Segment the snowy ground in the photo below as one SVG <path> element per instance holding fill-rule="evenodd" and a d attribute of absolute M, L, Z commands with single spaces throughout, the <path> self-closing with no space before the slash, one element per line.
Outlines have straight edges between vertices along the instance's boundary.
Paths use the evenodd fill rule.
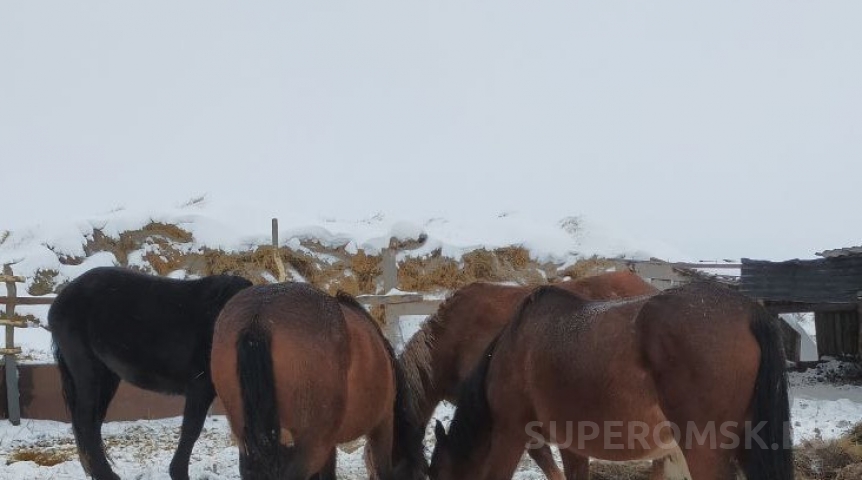
<path fill-rule="evenodd" d="M 795 440 L 819 437 L 827 439 L 839 436 L 853 424 L 862 420 L 862 385 L 842 382 L 842 378 L 860 378 L 859 372 L 850 364 L 833 361 L 804 372 L 791 374 L 793 423 Z M 3 473 L 0 477 L 4 480 L 58 479 L 83 479 L 84 474 L 76 455 L 70 425 L 62 422 L 25 420 L 16 428 L 3 419 L 0 423 L 0 463 Z M 178 439 L 180 417 L 160 420 L 110 423 L 104 427 L 105 438 L 116 469 L 122 478 L 145 480 L 168 480 L 168 466 Z M 194 451 L 191 469 L 191 478 L 201 480 L 238 479 L 237 452 L 231 441 L 229 429 L 224 416 L 210 416 Z M 366 478 L 361 448 L 349 451 L 339 451 L 338 477 L 350 479 Z M 56 453 L 59 458 L 68 460 L 52 466 L 41 466 L 31 461 L 16 461 L 6 466 L 15 453 L 34 449 L 43 453 Z M 531 461 L 525 458 L 516 477 L 520 479 L 544 478 Z M 415 332 L 424 317 L 407 317 L 403 323 L 404 335 L 409 336 Z M 443 404 L 434 415 L 446 423 L 451 418 L 452 408 Z M 51 339 L 43 329 L 29 329 L 27 334 L 38 340 Z M 427 451 L 433 447 L 433 435 L 429 428 L 426 438 Z M 31 351 L 45 351 L 44 345 Z"/>
<path fill-rule="evenodd" d="M 74 451 L 74 442 L 69 424 L 49 421 L 24 420 L 19 428 L 11 426 L 8 421 L 0 421 L 0 467 L 3 480 L 64 479 L 84 479 L 84 473 Z M 143 480 L 168 480 L 168 466 L 179 435 L 180 417 L 161 420 L 107 423 L 104 428 L 106 442 L 117 472 L 123 478 Z M 847 430 L 852 423 L 862 420 L 862 386 L 803 385 L 793 382 L 793 415 L 796 438 L 833 438 Z M 207 421 L 201 438 L 196 445 L 192 459 L 191 478 L 201 480 L 239 479 L 237 452 L 231 441 L 229 428 L 224 416 L 211 416 Z M 339 452 L 338 468 L 339 478 L 355 479 L 367 478 L 362 458 L 362 449 Z M 16 461 L 6 466 L 13 453 L 35 449 L 43 453 L 55 453 L 68 460 L 53 466 L 41 466 L 31 461 Z M 544 478 L 532 462 L 524 458 L 516 478 L 523 479 Z M 445 406 L 438 410 L 437 416 L 445 421 L 451 417 L 451 409 Z M 428 452 L 433 447 L 431 431 L 426 438 Z"/>

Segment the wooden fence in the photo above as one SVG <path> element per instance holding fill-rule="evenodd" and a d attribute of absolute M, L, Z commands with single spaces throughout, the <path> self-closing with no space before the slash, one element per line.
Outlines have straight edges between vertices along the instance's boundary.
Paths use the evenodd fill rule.
<path fill-rule="evenodd" d="M 25 322 L 14 320 L 15 305 L 49 305 L 54 298 L 17 297 L 17 284 L 25 282 L 24 278 L 14 275 L 10 265 L 5 265 L 0 281 L 6 284 L 7 296 L 0 297 L 0 305 L 6 304 L 6 315 L 0 319 L 0 325 L 5 326 L 6 339 L 5 348 L 0 349 L 4 359 L 5 381 L 6 397 L 6 413 L 11 422 L 16 425 L 20 423 L 22 396 L 29 418 L 66 419 L 59 384 L 59 375 L 54 365 L 25 365 L 19 370 L 17 356 L 22 351 L 14 345 L 15 328 L 25 328 Z M 397 252 L 391 248 L 382 251 L 382 295 L 359 295 L 356 299 L 367 307 L 381 306 L 384 311 L 384 332 L 397 352 L 403 348 L 404 338 L 400 317 L 408 315 L 430 315 L 437 310 L 442 300 L 425 298 L 422 294 L 401 292 L 397 289 L 398 281 Z M 182 414 L 182 399 L 162 396 L 123 384 L 108 414 L 109 419 L 155 418 Z M 681 272 L 691 268 L 739 268 L 734 264 L 677 264 L 654 260 L 650 261 L 620 261 L 616 268 L 629 268 L 661 289 L 691 280 Z M 278 219 L 272 219 L 272 243 L 278 281 L 286 281 L 287 274 L 279 254 Z M 0 419 L 4 405 L 0 401 Z"/>
<path fill-rule="evenodd" d="M 3 363 L 5 375 L 6 399 L 6 407 L 8 418 L 13 425 L 19 425 L 21 416 L 18 361 L 17 357 L 21 352 L 20 347 L 15 346 L 15 328 L 26 328 L 26 322 L 14 319 L 16 305 L 46 305 L 52 302 L 53 298 L 17 297 L 17 284 L 26 282 L 24 278 L 14 275 L 10 263 L 3 266 L 3 273 L 0 277 L 0 282 L 5 283 L 6 289 L 6 296 L 0 297 L 0 304 L 5 305 L 5 314 L 0 319 L 0 325 L 5 326 L 5 345 L 0 350 L 3 356 Z"/>
<path fill-rule="evenodd" d="M 6 313 L 0 320 L 6 331 L 6 347 L 0 350 L 4 360 L 5 381 L 0 381 L 0 387 L 5 386 L 6 394 L 5 402 L 0 402 L 0 419 L 4 409 L 9 420 L 15 425 L 19 425 L 22 414 L 22 398 L 29 418 L 68 420 L 60 389 L 59 374 L 55 365 L 19 365 L 17 357 L 21 352 L 20 347 L 15 347 L 15 328 L 27 328 L 26 322 L 14 319 L 16 305 L 50 305 L 54 297 L 17 297 L 17 284 L 26 282 L 25 278 L 13 275 L 11 265 L 6 265 L 0 281 L 6 284 L 7 296 L 0 296 L 0 305 L 6 305 Z M 400 317 L 407 315 L 428 315 L 435 312 L 441 301 L 427 298 L 420 294 L 397 291 L 397 258 L 395 250 L 385 249 L 382 254 L 382 295 L 360 295 L 356 299 L 367 307 L 380 306 L 384 309 L 384 332 L 397 352 L 404 346 L 404 340 L 401 328 Z M 118 392 L 108 413 L 108 420 L 129 420 L 141 418 L 157 418 L 182 414 L 182 399 L 162 396 L 134 388 L 124 383 Z M 279 281 L 286 281 L 286 271 L 277 253 L 278 249 L 274 247 Z M 278 219 L 273 219 L 272 245 L 278 247 Z M 216 405 L 215 411 L 220 411 L 220 405 Z"/>

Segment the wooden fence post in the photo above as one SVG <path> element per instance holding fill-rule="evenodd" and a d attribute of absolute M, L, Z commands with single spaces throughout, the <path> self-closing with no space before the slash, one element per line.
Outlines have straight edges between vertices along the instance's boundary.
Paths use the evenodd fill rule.
<path fill-rule="evenodd" d="M 17 284 L 10 265 L 6 264 L 3 268 L 3 272 L 8 300 L 6 304 L 6 316 L 8 320 L 5 324 L 5 335 L 4 364 L 9 421 L 15 426 L 20 425 L 20 403 L 18 373 L 16 350 L 14 343 L 14 331 L 15 325 L 13 319 L 15 311 L 17 292 Z"/>
<path fill-rule="evenodd" d="M 399 316 L 390 305 L 384 305 L 384 333 L 397 352 L 403 347 L 403 335 L 400 326 Z M 396 252 L 390 249 L 384 249 L 382 253 L 383 294 L 385 295 L 398 286 L 397 273 Z"/>
<path fill-rule="evenodd" d="M 274 260 L 278 271 L 278 282 L 285 282 L 287 278 L 286 271 L 280 255 L 279 247 L 278 218 L 272 218 L 272 243 Z"/>

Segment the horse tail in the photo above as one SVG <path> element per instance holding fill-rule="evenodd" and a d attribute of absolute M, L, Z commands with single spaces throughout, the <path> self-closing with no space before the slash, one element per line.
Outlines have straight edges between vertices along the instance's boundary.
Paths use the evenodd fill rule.
<path fill-rule="evenodd" d="M 754 309 L 754 318 L 751 324 L 751 330 L 761 349 L 760 362 L 752 405 L 751 433 L 760 439 L 746 438 L 746 449 L 743 455 L 742 462 L 747 478 L 753 479 L 768 478 L 793 480 L 794 470 L 790 431 L 790 410 L 785 358 L 781 333 L 775 318 L 758 304 Z M 756 429 L 763 424 L 761 430 Z"/>
<path fill-rule="evenodd" d="M 63 398 L 67 407 L 70 412 L 74 412 L 76 407 L 76 391 L 71 372 L 68 365 L 60 351 L 55 344 L 54 351 L 54 356 L 60 373 Z"/>
<path fill-rule="evenodd" d="M 474 449 L 483 433 L 491 430 L 493 423 L 486 385 L 492 358 L 503 333 L 499 333 L 486 348 L 481 358 L 461 387 L 459 392 L 455 414 L 450 424 L 450 429 L 447 436 L 452 446 L 452 452 L 458 457 L 463 459 L 466 454 Z M 438 419 L 437 429 L 443 428 Z"/>
<path fill-rule="evenodd" d="M 237 351 L 237 372 L 239 379 L 243 409 L 244 428 L 241 439 L 249 465 L 259 472 L 271 472 L 276 479 L 276 473 L 282 471 L 279 464 L 280 438 L 280 425 L 275 386 L 274 368 L 271 353 L 271 332 L 265 329 L 256 318 L 238 336 L 236 347 Z"/>
<path fill-rule="evenodd" d="M 71 412 L 75 412 L 76 402 L 76 391 L 72 374 L 67 362 L 62 354 L 59 343 L 60 337 L 68 337 L 69 333 L 66 328 L 66 323 L 62 321 L 59 311 L 64 298 L 62 293 L 55 300 L 48 313 L 48 322 L 52 335 L 52 348 L 54 358 L 59 370 L 63 397 L 67 408 Z"/>

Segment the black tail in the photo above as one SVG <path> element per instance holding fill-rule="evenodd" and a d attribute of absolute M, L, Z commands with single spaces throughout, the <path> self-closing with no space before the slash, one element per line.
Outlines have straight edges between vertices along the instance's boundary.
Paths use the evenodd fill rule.
<path fill-rule="evenodd" d="M 506 332 L 505 328 L 486 348 L 482 357 L 460 388 L 457 403 L 457 408 L 453 417 L 447 437 L 452 452 L 456 459 L 463 461 L 469 453 L 475 449 L 481 440 L 487 436 L 493 425 L 493 420 L 487 395 L 486 382 L 492 358 L 501 337 Z"/>
<path fill-rule="evenodd" d="M 283 468 L 281 464 L 280 423 L 275 388 L 274 371 L 270 348 L 271 344 L 271 335 L 256 319 L 240 333 L 237 342 L 237 367 L 243 406 L 244 428 L 241 441 L 244 448 L 245 462 L 248 466 L 248 477 L 253 478 L 278 478 Z"/>
<path fill-rule="evenodd" d="M 63 356 L 60 351 L 56 341 L 53 346 L 53 353 L 60 374 L 63 397 L 67 408 L 69 412 L 75 411 L 76 403 L 76 392 L 71 372 Z"/>
<path fill-rule="evenodd" d="M 785 358 L 780 329 L 775 318 L 758 305 L 755 309 L 751 330 L 761 348 L 761 355 L 753 402 L 752 431 L 755 431 L 762 443 L 748 438 L 742 464 L 748 479 L 775 479 L 790 480 L 794 478 L 793 456 L 790 433 L 790 410 Z M 760 430 L 756 430 L 760 424 L 764 425 Z"/>
<path fill-rule="evenodd" d="M 63 397 L 68 411 L 72 414 L 77 411 L 77 396 L 73 378 L 68 365 L 55 342 L 53 347 L 55 360 L 60 374 Z"/>

